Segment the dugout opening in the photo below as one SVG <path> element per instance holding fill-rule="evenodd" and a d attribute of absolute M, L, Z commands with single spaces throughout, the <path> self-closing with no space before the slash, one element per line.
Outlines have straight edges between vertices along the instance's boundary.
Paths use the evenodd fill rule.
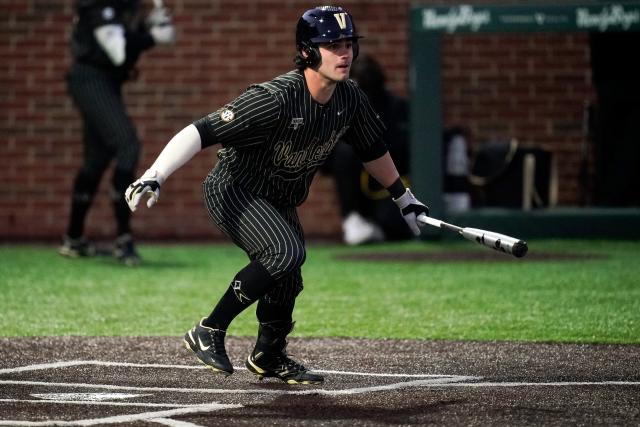
<path fill-rule="evenodd" d="M 460 35 L 472 37 L 482 34 L 510 35 L 514 36 L 561 33 L 589 33 L 591 39 L 612 35 L 637 37 L 640 26 L 640 2 L 594 2 L 565 5 L 463 5 L 413 8 L 411 15 L 410 36 L 410 73 L 412 185 L 415 193 L 430 204 L 432 215 L 441 218 L 448 218 L 443 201 L 442 154 L 441 136 L 445 127 L 442 100 L 443 40 Z M 553 188 L 558 182 L 554 170 L 557 159 L 552 152 L 547 180 L 551 183 L 543 208 L 553 208 L 555 216 L 565 210 L 572 211 L 566 216 L 575 219 L 576 206 L 590 206 L 578 216 L 584 220 L 587 231 L 590 214 L 599 215 L 599 205 L 610 214 L 612 206 L 632 206 L 619 212 L 636 222 L 640 199 L 634 194 L 622 196 L 631 202 L 607 202 L 602 197 L 613 186 L 624 191 L 633 186 L 613 184 L 634 178 L 638 168 L 633 166 L 623 166 L 624 162 L 638 163 L 632 148 L 624 156 L 617 155 L 618 163 L 603 160 L 603 153 L 610 146 L 593 125 L 602 117 L 602 110 L 598 111 L 591 105 L 579 105 L 586 112 L 582 121 L 584 140 L 578 149 L 582 152 L 572 167 L 579 169 L 575 185 L 580 186 L 580 201 L 574 205 L 557 207 Z M 508 213 L 517 217 L 522 210 L 533 206 L 532 200 L 515 205 L 512 200 L 505 207 Z M 480 215 L 494 215 L 494 209 L 485 210 L 476 206 L 466 214 L 455 213 L 456 218 L 466 215 L 476 219 Z M 522 135 L 505 133 L 505 137 L 522 139 Z M 540 156 L 530 152 L 536 164 L 540 164 Z M 522 168 L 526 169 L 532 158 L 522 162 Z M 547 149 L 536 144 L 532 149 Z M 596 81 L 589 83 L 596 89 Z M 438 231 L 428 230 L 433 236 Z M 628 147 L 637 147 L 639 143 Z"/>

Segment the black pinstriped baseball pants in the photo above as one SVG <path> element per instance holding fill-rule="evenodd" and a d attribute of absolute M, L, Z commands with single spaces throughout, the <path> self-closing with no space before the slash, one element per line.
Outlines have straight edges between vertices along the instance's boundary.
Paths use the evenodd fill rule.
<path fill-rule="evenodd" d="M 115 159 L 115 167 L 112 183 L 113 192 L 112 197 L 119 235 L 130 232 L 130 212 L 124 199 L 123 194 L 129 184 L 133 181 L 140 150 L 140 144 L 134 124 L 128 115 L 122 98 L 121 89 L 122 83 L 110 76 L 108 72 L 88 65 L 75 63 L 67 77 L 69 92 L 82 117 L 83 125 L 84 161 L 75 179 L 73 190 L 71 215 L 68 231 L 69 237 L 78 237 L 83 234 L 84 221 L 103 174 L 110 164 Z"/>
<path fill-rule="evenodd" d="M 259 262 L 274 280 L 275 284 L 260 298 L 260 302 L 288 307 L 292 310 L 296 296 L 300 293 L 303 287 L 301 269 L 306 257 L 304 238 L 295 207 L 276 207 L 266 200 L 251 193 L 233 183 L 232 178 L 219 163 L 203 182 L 204 199 L 209 215 L 220 229 L 232 239 L 234 243 L 246 252 L 250 260 Z"/>

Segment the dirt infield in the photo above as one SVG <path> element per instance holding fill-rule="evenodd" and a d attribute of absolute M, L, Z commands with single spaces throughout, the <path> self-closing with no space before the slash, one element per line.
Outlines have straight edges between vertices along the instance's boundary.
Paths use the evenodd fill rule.
<path fill-rule="evenodd" d="M 192 427 L 196 426 L 279 425 L 640 425 L 640 346 L 590 345 L 330 339 L 292 339 L 288 348 L 294 356 L 327 375 L 323 386 L 287 386 L 275 380 L 258 381 L 243 368 L 243 361 L 253 345 L 251 339 L 230 337 L 227 348 L 237 371 L 229 379 L 214 375 L 197 363 L 176 337 L 124 338 L 0 338 L 0 425 L 116 425 Z"/>

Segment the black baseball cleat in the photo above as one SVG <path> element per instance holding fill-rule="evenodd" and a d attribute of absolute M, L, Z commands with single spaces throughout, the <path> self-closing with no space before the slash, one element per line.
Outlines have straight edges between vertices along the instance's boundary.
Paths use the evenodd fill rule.
<path fill-rule="evenodd" d="M 247 369 L 254 374 L 261 380 L 266 377 L 272 377 L 277 378 L 291 385 L 300 384 L 308 385 L 313 384 L 322 384 L 324 380 L 323 376 L 311 372 L 301 364 L 290 358 L 285 353 L 277 355 L 270 355 L 262 352 L 253 353 L 247 358 L 246 365 Z"/>
<path fill-rule="evenodd" d="M 226 331 L 219 329 L 215 329 L 201 325 L 204 318 L 195 326 L 184 335 L 184 343 L 187 349 L 192 351 L 203 364 L 210 368 L 213 372 L 223 374 L 227 376 L 232 374 L 234 370 L 232 365 L 226 353 L 224 342 Z"/>
<path fill-rule="evenodd" d="M 113 256 L 122 263 L 128 266 L 134 266 L 140 264 L 141 259 L 135 248 L 135 246 L 131 234 L 126 233 L 118 237 L 115 241 L 113 249 Z"/>
<path fill-rule="evenodd" d="M 294 322 L 288 321 L 275 321 L 271 322 L 260 323 L 257 341 L 254 349 L 247 359 L 246 366 L 249 371 L 258 376 L 260 380 L 266 377 L 272 377 L 277 378 L 289 384 L 321 384 L 325 379 L 320 375 L 312 373 L 305 367 L 288 356 L 286 352 L 287 341 L 286 337 L 293 330 Z"/>
<path fill-rule="evenodd" d="M 63 256 L 72 258 L 85 257 L 92 256 L 96 254 L 96 249 L 84 236 L 77 238 L 71 238 L 68 236 L 64 236 L 62 244 L 58 249 L 58 253 Z"/>

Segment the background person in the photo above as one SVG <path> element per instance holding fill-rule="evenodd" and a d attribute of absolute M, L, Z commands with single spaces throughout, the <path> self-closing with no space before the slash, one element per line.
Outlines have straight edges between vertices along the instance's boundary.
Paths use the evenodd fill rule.
<path fill-rule="evenodd" d="M 174 41 L 175 32 L 166 8 L 154 8 L 145 22 L 141 17 L 139 0 L 80 0 L 75 3 L 76 16 L 71 43 L 73 62 L 67 77 L 69 93 L 80 113 L 83 123 L 84 160 L 73 184 L 69 222 L 59 253 L 64 256 L 75 257 L 92 255 L 96 250 L 84 235 L 85 221 L 103 174 L 115 158 L 115 168 L 112 179 L 112 197 L 117 227 L 117 235 L 113 251 L 114 256 L 127 265 L 136 265 L 140 259 L 133 242 L 130 224 L 130 212 L 123 198 L 124 191 L 133 179 L 139 155 L 140 145 L 135 127 L 126 110 L 122 95 L 122 85 L 134 74 L 136 63 L 142 52 L 157 44 L 168 44 Z"/>
<path fill-rule="evenodd" d="M 286 353 L 287 337 L 293 328 L 293 311 L 296 299 L 303 287 L 301 268 L 306 258 L 305 239 L 296 208 L 306 199 L 315 172 L 326 160 L 338 140 L 342 139 L 353 146 L 368 172 L 391 193 L 404 218 L 416 235 L 420 234 L 417 216 L 428 211 L 403 184 L 382 138 L 383 125 L 364 94 L 349 78 L 350 65 L 358 52 L 358 34 L 350 14 L 339 7 L 323 6 L 306 11 L 298 22 L 296 31 L 297 69 L 261 84 L 251 85 L 245 92 L 222 108 L 186 127 L 172 138 L 149 169 L 126 190 L 126 198 L 132 211 L 136 209 L 143 195 L 151 194 L 146 206 L 151 207 L 159 196 L 160 187 L 171 174 L 204 148 L 214 146 L 218 151 L 219 161 L 205 179 L 203 186 L 205 204 L 211 219 L 248 255 L 249 263 L 237 273 L 211 313 L 185 334 L 184 344 L 215 372 L 228 375 L 234 372 L 224 346 L 226 330 L 235 317 L 255 302 L 259 325 L 256 346 L 245 362 L 249 371 L 261 377 L 275 377 L 289 384 L 318 384 L 324 379 L 292 359 Z"/>
<path fill-rule="evenodd" d="M 349 144 L 340 142 L 335 148 L 323 171 L 332 174 L 335 180 L 337 194 L 340 205 L 343 242 L 349 245 L 353 245 L 386 240 L 398 240 L 412 238 L 412 233 L 408 226 L 397 214 L 397 208 L 388 192 L 372 179 Z M 387 145 L 391 156 L 405 184 L 409 184 L 409 138 L 408 131 L 409 107 L 406 99 L 396 96 L 386 88 L 386 77 L 380 65 L 372 56 L 362 55 L 352 64 L 351 77 L 367 96 L 373 108 L 379 115 L 384 124 L 383 139 Z"/>
<path fill-rule="evenodd" d="M 635 57 L 640 41 L 640 33 L 634 31 L 626 32 L 591 32 L 589 36 L 591 55 L 592 76 L 597 95 L 597 102 L 595 107 L 594 152 L 595 156 L 594 201 L 596 205 L 614 207 L 629 207 L 640 206 L 640 166 L 640 102 L 640 62 Z"/>

